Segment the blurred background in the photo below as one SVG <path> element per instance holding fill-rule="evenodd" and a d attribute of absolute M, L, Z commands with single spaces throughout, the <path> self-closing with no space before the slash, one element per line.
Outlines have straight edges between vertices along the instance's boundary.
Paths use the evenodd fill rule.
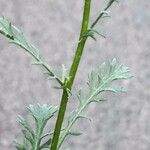
<path fill-rule="evenodd" d="M 66 140 L 64 147 L 73 150 L 93 149 L 96 150 L 150 150 L 150 144 L 150 75 L 150 34 L 149 30 L 150 24 L 150 4 L 148 0 L 120 0 L 119 4 L 114 4 L 110 11 L 111 18 L 102 20 L 96 27 L 99 32 L 105 34 L 107 38 L 105 39 L 98 37 L 96 42 L 91 39 L 88 39 L 73 90 L 75 92 L 80 88 L 86 86 L 87 74 L 94 69 L 100 64 L 105 61 L 116 57 L 122 64 L 126 64 L 130 68 L 133 78 L 127 81 L 122 82 L 123 86 L 129 91 L 127 93 L 118 95 L 108 96 L 108 101 L 97 104 L 91 104 L 85 112 L 86 116 L 92 118 L 92 123 L 85 120 L 79 121 L 76 126 L 83 135 L 76 137 L 72 137 Z M 76 47 L 81 22 L 84 0 L 42 0 L 0 0 L 0 16 L 5 16 L 15 25 L 22 28 L 28 38 L 35 46 L 39 48 L 41 53 L 47 62 L 58 72 L 61 68 L 61 63 L 69 67 Z M 0 34 L 0 150 L 14 150 L 13 141 L 21 136 L 21 128 L 17 121 L 17 114 L 27 116 L 26 107 L 31 103 L 38 102 L 58 105 L 60 99 L 61 91 L 51 88 L 56 84 L 45 77 L 37 66 L 31 65 L 32 59 L 21 49 L 13 45 L 8 44 L 8 40 L 4 38 Z M 107 0 L 92 0 L 91 23 L 106 4 Z M 69 112 L 75 107 L 77 101 L 75 96 L 69 102 Z"/>

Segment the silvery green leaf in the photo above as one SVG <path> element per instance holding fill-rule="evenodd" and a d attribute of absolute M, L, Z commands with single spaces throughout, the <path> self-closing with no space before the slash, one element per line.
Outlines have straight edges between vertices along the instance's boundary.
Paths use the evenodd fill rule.
<path fill-rule="evenodd" d="M 80 105 L 82 103 L 81 99 L 82 100 L 84 96 L 84 95 L 82 90 L 80 89 L 77 94 L 77 100 L 78 98 Z"/>
<path fill-rule="evenodd" d="M 43 61 L 42 57 L 40 55 L 39 51 L 36 47 L 29 43 L 25 37 L 23 32 L 13 25 L 6 19 L 4 17 L 0 17 L 0 33 L 9 39 L 10 39 L 10 43 L 12 43 L 21 47 L 22 48 L 31 55 L 35 62 L 35 64 L 37 64 L 41 66 L 48 74 L 50 77 L 56 79 L 57 82 L 61 85 L 63 85 L 62 81 L 61 81 L 50 67 L 47 63 Z"/>
<path fill-rule="evenodd" d="M 116 93 L 126 92 L 126 90 L 122 87 L 110 85 L 110 86 L 104 88 L 103 91 L 108 91 Z"/>
<path fill-rule="evenodd" d="M 19 150 L 28 150 L 24 147 L 25 146 L 21 144 L 16 142 L 15 145 L 16 149 Z"/>
<path fill-rule="evenodd" d="M 88 29 L 87 34 L 88 32 L 87 36 L 90 36 L 92 38 L 96 41 L 95 34 L 96 34 L 104 38 L 107 38 L 102 34 L 100 33 L 96 30 L 92 29 Z"/>
<path fill-rule="evenodd" d="M 131 76 L 129 73 L 129 68 L 121 65 L 117 64 L 117 60 L 114 58 L 110 63 L 110 67 L 109 74 L 111 75 L 109 75 L 111 78 L 111 80 L 124 79 L 130 78 Z"/>
<path fill-rule="evenodd" d="M 109 64 L 104 63 L 101 65 L 99 67 L 97 71 L 93 72 L 94 73 L 89 79 L 88 84 L 89 88 L 89 92 L 85 98 L 82 100 L 86 103 L 87 102 L 89 102 L 97 97 L 100 93 L 105 91 L 120 92 L 124 92 L 124 89 L 122 87 L 114 85 L 112 85 L 112 82 L 119 79 L 127 79 L 131 77 L 129 70 L 129 68 L 122 65 L 118 64 L 117 60 L 114 58 L 113 60 L 108 63 Z M 92 88 L 92 93 L 91 90 L 91 86 Z"/>
<path fill-rule="evenodd" d="M 34 130 L 33 132 L 32 128 L 28 122 L 27 119 L 26 119 L 19 115 L 19 122 L 26 130 L 30 132 L 31 135 L 34 136 Z"/>
<path fill-rule="evenodd" d="M 118 0 L 109 0 L 108 5 L 108 6 L 112 4 L 113 2 L 117 2 L 118 4 Z"/>
<path fill-rule="evenodd" d="M 32 104 L 27 107 L 29 112 L 30 112 L 35 121 L 35 125 L 34 127 L 29 124 L 27 120 L 28 119 L 22 118 L 24 117 L 19 116 L 19 121 L 22 126 L 23 126 L 23 130 L 22 130 L 24 137 L 24 141 L 27 141 L 22 144 L 20 144 L 16 143 L 16 148 L 19 150 L 29 150 L 30 148 L 32 149 L 35 150 L 40 150 L 39 148 L 41 147 L 41 150 L 44 145 L 46 145 L 46 143 L 43 145 L 43 139 L 48 136 L 51 136 L 51 135 L 53 132 L 51 134 L 47 133 L 43 135 L 44 127 L 45 127 L 48 120 L 52 117 L 53 117 L 57 110 L 57 107 L 55 106 L 49 106 L 46 104 L 40 105 L 42 104 Z M 28 144 L 31 147 L 29 148 L 28 148 Z M 28 149 L 26 149 L 22 149 L 23 147 Z M 50 137 L 48 138 L 51 139 Z M 42 144 L 43 146 L 41 146 Z M 49 141 L 50 143 L 50 140 Z"/>
<path fill-rule="evenodd" d="M 71 131 L 67 133 L 69 134 L 67 135 L 75 136 L 79 136 L 83 134 L 79 132 L 75 132 Z"/>
<path fill-rule="evenodd" d="M 31 146 L 32 144 L 33 146 L 34 142 L 35 135 L 34 138 L 28 130 L 22 130 L 22 134 L 23 133 L 26 140 L 30 142 Z"/>
<path fill-rule="evenodd" d="M 66 79 L 69 79 L 69 71 L 67 67 L 63 64 L 62 65 L 62 79 L 63 83 Z"/>
<path fill-rule="evenodd" d="M 107 69 L 106 71 L 107 67 L 105 62 L 103 63 L 99 66 L 98 73 L 99 76 L 101 80 L 104 80 L 102 79 L 106 77 Z"/>
<path fill-rule="evenodd" d="M 28 109 L 31 113 L 37 123 L 39 127 L 41 127 L 46 124 L 48 120 L 52 117 L 57 110 L 57 107 L 51 106 L 46 105 L 48 104 L 39 105 L 41 104 L 35 104 L 33 105 L 29 105 L 29 107 L 27 107 Z"/>
<path fill-rule="evenodd" d="M 7 37 L 12 39 L 13 37 L 13 35 L 11 29 L 11 23 L 9 23 L 7 19 L 4 19 L 4 17 L 1 17 L 0 20 L 0 33 Z"/>
<path fill-rule="evenodd" d="M 85 119 L 91 122 L 92 120 L 90 118 L 83 116 L 80 115 L 80 117 L 79 115 L 77 119 Z"/>
<path fill-rule="evenodd" d="M 131 77 L 130 73 L 129 68 L 119 64 L 115 58 L 113 60 L 108 63 L 102 63 L 102 65 L 100 65 L 96 71 L 93 71 L 89 74 L 88 79 L 88 86 L 89 92 L 85 95 L 83 95 L 83 91 L 81 90 L 78 92 L 77 96 L 79 100 L 79 105 L 73 113 L 69 116 L 68 120 L 68 124 L 64 131 L 63 130 L 60 137 L 59 146 L 60 146 L 71 129 L 73 125 L 80 117 L 83 111 L 87 106 L 93 102 L 97 102 L 98 103 L 105 100 L 102 97 L 102 93 L 105 92 L 113 92 L 117 93 L 124 92 L 124 89 L 121 87 L 116 85 L 112 85 L 112 82 L 119 79 L 127 79 Z"/>

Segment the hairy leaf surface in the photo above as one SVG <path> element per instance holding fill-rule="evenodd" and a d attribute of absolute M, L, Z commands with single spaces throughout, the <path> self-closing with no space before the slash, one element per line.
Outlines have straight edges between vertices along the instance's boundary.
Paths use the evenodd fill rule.
<path fill-rule="evenodd" d="M 113 60 L 107 63 L 104 62 L 102 65 L 100 65 L 96 71 L 92 71 L 89 75 L 87 85 L 88 83 L 88 94 L 86 95 L 84 95 L 82 90 L 79 91 L 77 95 L 79 102 L 79 104 L 77 108 L 68 119 L 68 124 L 66 128 L 62 132 L 60 137 L 59 146 L 60 147 L 65 138 L 71 131 L 71 129 L 74 123 L 80 118 L 81 118 L 80 115 L 83 119 L 84 117 L 81 115 L 84 109 L 92 102 L 100 102 L 104 100 L 102 97 L 101 93 L 104 92 L 113 92 L 117 93 L 126 91 L 121 87 L 116 85 L 113 85 L 114 80 L 127 79 L 131 77 L 129 70 L 129 68 L 119 64 L 115 58 Z"/>
<path fill-rule="evenodd" d="M 35 105 L 29 105 L 28 110 L 34 119 L 35 121 L 35 129 L 28 123 L 27 119 L 23 118 L 24 117 L 19 116 L 19 121 L 23 128 L 22 132 L 24 136 L 24 140 L 26 140 L 27 141 L 22 144 L 16 142 L 16 146 L 17 150 L 30 150 L 28 149 L 34 150 L 39 150 L 45 148 L 48 143 L 49 145 L 51 140 L 49 140 L 46 142 L 42 142 L 42 140 L 46 137 L 45 135 L 43 136 L 44 127 L 45 127 L 48 120 L 56 113 L 57 109 L 57 107 L 53 106 L 49 106 L 46 104 L 42 105 L 38 104 L 33 104 Z M 30 148 L 27 149 L 27 147 L 28 147 Z"/>
<path fill-rule="evenodd" d="M 60 85 L 64 84 L 62 82 L 57 76 L 48 64 L 44 62 L 40 54 L 38 49 L 36 47 L 29 43 L 25 37 L 23 32 L 13 25 L 6 19 L 4 17 L 0 17 L 0 33 L 6 37 L 10 39 L 10 42 L 15 44 L 16 45 L 20 46 L 22 48 L 27 52 L 34 58 L 34 63 L 32 64 L 39 65 L 46 71 L 46 74 L 51 78 L 52 78 L 56 79 L 59 83 Z"/>

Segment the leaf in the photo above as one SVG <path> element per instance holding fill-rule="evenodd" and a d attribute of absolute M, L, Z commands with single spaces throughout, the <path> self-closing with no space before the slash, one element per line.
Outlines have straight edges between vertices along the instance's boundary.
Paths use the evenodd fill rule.
<path fill-rule="evenodd" d="M 130 73 L 129 68 L 119 64 L 115 58 L 107 63 L 105 63 L 105 62 L 100 65 L 96 71 L 92 71 L 88 76 L 88 83 L 87 81 L 88 87 L 88 94 L 86 95 L 84 95 L 82 90 L 79 91 L 77 95 L 77 96 L 79 100 L 79 104 L 75 111 L 69 116 L 68 120 L 68 124 L 64 131 L 63 130 L 60 137 L 59 146 L 60 148 L 60 146 L 70 131 L 75 122 L 80 118 L 83 118 L 81 114 L 86 107 L 92 102 L 99 102 L 104 101 L 101 94 L 103 92 L 113 92 L 117 93 L 124 92 L 124 90 L 123 88 L 119 86 L 113 85 L 111 84 L 116 80 L 123 79 L 127 79 L 131 77 Z"/>
<path fill-rule="evenodd" d="M 114 2 L 117 2 L 118 4 L 118 0 L 108 0 L 106 7 L 101 11 L 93 23 L 91 24 L 90 29 L 93 29 L 98 22 L 103 18 L 105 17 L 109 17 L 108 13 L 108 9 L 111 7 Z"/>
<path fill-rule="evenodd" d="M 124 92 L 123 88 L 118 86 L 114 86 L 113 87 L 112 82 L 119 79 L 127 79 L 131 77 L 131 76 L 129 72 L 129 68 L 122 65 L 118 64 L 116 59 L 114 58 L 113 60 L 108 63 L 109 64 L 103 63 L 103 64 L 99 66 L 98 70 L 89 75 L 88 81 L 89 93 L 83 100 L 84 101 L 90 102 L 96 96 L 102 92 L 106 91 L 119 92 Z M 92 93 L 91 91 L 92 88 Z"/>
<path fill-rule="evenodd" d="M 68 80 L 69 78 L 69 71 L 67 67 L 66 69 L 66 67 L 63 63 L 62 66 L 62 78 L 63 84 L 67 78 Z"/>
<path fill-rule="evenodd" d="M 11 23 L 9 23 L 6 19 L 5 20 L 3 16 L 1 19 L 0 17 L 0 33 L 7 37 L 11 39 L 13 39 L 13 35 L 11 31 Z"/>
<path fill-rule="evenodd" d="M 85 119 L 91 122 L 92 120 L 90 118 L 83 116 L 78 116 L 77 120 L 78 119 Z"/>
<path fill-rule="evenodd" d="M 74 136 L 78 136 L 82 135 L 82 133 L 76 132 L 68 132 L 67 136 L 68 135 Z"/>
<path fill-rule="evenodd" d="M 32 127 L 31 127 L 26 119 L 19 115 L 18 118 L 19 116 L 19 122 L 24 128 L 30 132 L 33 137 L 34 135 L 34 131 L 32 129 Z"/>
<path fill-rule="evenodd" d="M 16 142 L 15 145 L 15 146 L 17 149 L 18 150 L 26 150 L 26 147 L 25 149 L 24 145 L 21 144 Z"/>
<path fill-rule="evenodd" d="M 45 71 L 46 69 L 47 74 L 52 78 L 56 79 L 57 82 L 61 85 L 63 85 L 62 81 L 60 80 L 48 64 L 44 62 L 41 56 L 40 55 L 39 51 L 36 47 L 29 43 L 25 37 L 23 32 L 13 25 L 6 19 L 4 17 L 0 17 L 0 33 L 6 37 L 10 39 L 10 43 L 12 43 L 19 46 L 25 50 L 27 52 L 33 57 L 35 62 L 33 63 L 37 65 L 37 64 L 41 66 Z"/>
<path fill-rule="evenodd" d="M 115 79 L 125 79 L 130 77 L 129 70 L 129 68 L 118 64 L 117 65 L 117 61 L 115 57 L 110 63 L 110 67 L 109 74 L 114 76 L 112 77 Z"/>
<path fill-rule="evenodd" d="M 95 30 L 91 28 L 87 30 L 86 33 L 84 33 L 82 38 L 92 37 L 91 38 L 96 41 L 96 39 L 95 34 L 96 34 L 104 38 L 106 38 L 104 35 Z"/>
<path fill-rule="evenodd" d="M 47 104 L 42 105 L 38 104 L 33 104 L 35 105 L 29 105 L 29 107 L 27 107 L 29 111 L 30 111 L 36 122 L 38 127 L 43 127 L 47 122 L 54 114 L 57 110 L 57 107 L 52 106 L 48 106 Z"/>
<path fill-rule="evenodd" d="M 16 142 L 16 148 L 19 150 L 28 150 L 28 149 L 27 146 L 28 145 L 30 145 L 31 149 L 35 149 L 35 150 L 40 148 L 40 145 L 43 145 L 41 148 L 41 150 L 44 145 L 42 143 L 42 141 L 45 137 L 50 136 L 51 136 L 53 132 L 51 133 L 47 133 L 43 135 L 43 131 L 45 126 L 46 126 L 48 120 L 52 117 L 53 117 L 57 110 L 57 107 L 55 106 L 49 106 L 46 104 L 40 105 L 42 104 L 32 104 L 34 105 L 30 105 L 27 107 L 29 112 L 30 112 L 35 121 L 35 125 L 34 128 L 28 123 L 27 119 L 26 119 L 21 116 L 19 116 L 19 121 L 22 126 L 23 126 L 23 130 L 22 130 L 24 137 L 24 141 L 27 141 L 22 144 L 20 144 Z M 27 149 L 23 149 L 26 148 L 27 148 Z"/>
<path fill-rule="evenodd" d="M 106 75 L 107 69 L 106 63 L 105 62 L 101 64 L 98 69 L 98 76 L 101 80 L 105 80 L 104 79 Z"/>
<path fill-rule="evenodd" d="M 34 145 L 34 137 L 36 136 L 33 137 L 28 130 L 22 130 L 22 134 L 23 133 L 26 140 L 30 142 L 31 145 Z"/>
<path fill-rule="evenodd" d="M 118 4 L 118 0 L 109 0 L 109 1 L 106 8 L 110 7 L 114 2 L 117 2 Z M 106 9 L 105 8 L 105 10 L 106 10 Z"/>
<path fill-rule="evenodd" d="M 115 86 L 111 85 L 113 86 L 106 87 L 102 90 L 104 91 L 108 91 L 116 93 L 126 92 L 126 90 L 122 87 Z"/>

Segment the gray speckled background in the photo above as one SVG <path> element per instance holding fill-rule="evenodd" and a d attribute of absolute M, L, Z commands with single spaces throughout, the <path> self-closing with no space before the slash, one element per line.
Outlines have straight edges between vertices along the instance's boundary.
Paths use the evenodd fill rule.
<path fill-rule="evenodd" d="M 107 19 L 97 25 L 97 29 L 101 32 L 107 34 L 107 39 L 99 38 L 97 43 L 90 39 L 87 43 L 78 73 L 74 90 L 85 85 L 87 73 L 104 61 L 113 57 L 119 58 L 120 62 L 130 67 L 132 73 L 135 77 L 128 81 L 123 82 L 125 88 L 128 89 L 128 93 L 113 97 L 109 95 L 109 100 L 103 103 L 90 105 L 86 114 L 92 118 L 92 123 L 81 121 L 77 125 L 84 134 L 79 137 L 74 137 L 66 141 L 66 146 L 73 150 L 81 150 L 85 149 L 90 150 L 150 150 L 150 60 L 150 34 L 149 30 L 150 24 L 150 4 L 148 0 L 121 0 L 119 4 L 113 6 L 111 10 L 112 19 Z M 16 25 L 23 28 L 29 40 L 38 47 L 48 63 L 54 68 L 60 69 L 61 64 L 64 63 L 69 66 L 74 52 L 76 43 L 78 36 L 81 20 L 83 4 L 83 0 L 45 0 L 41 1 L 37 0 L 0 0 L 0 15 L 6 16 Z M 30 65 L 31 59 L 19 48 L 9 44 L 7 40 L 0 36 L 0 150 L 13 150 L 13 139 L 21 136 L 20 127 L 17 122 L 17 113 L 27 116 L 25 108 L 29 103 L 38 102 L 54 104 L 58 104 L 59 97 L 61 93 L 53 89 L 54 82 L 48 81 L 45 76 L 41 73 L 40 69 L 35 66 Z M 93 0 L 91 15 L 93 20 L 95 16 L 104 5 L 104 0 Z M 69 104 L 71 110 L 76 102 L 74 98 Z"/>

